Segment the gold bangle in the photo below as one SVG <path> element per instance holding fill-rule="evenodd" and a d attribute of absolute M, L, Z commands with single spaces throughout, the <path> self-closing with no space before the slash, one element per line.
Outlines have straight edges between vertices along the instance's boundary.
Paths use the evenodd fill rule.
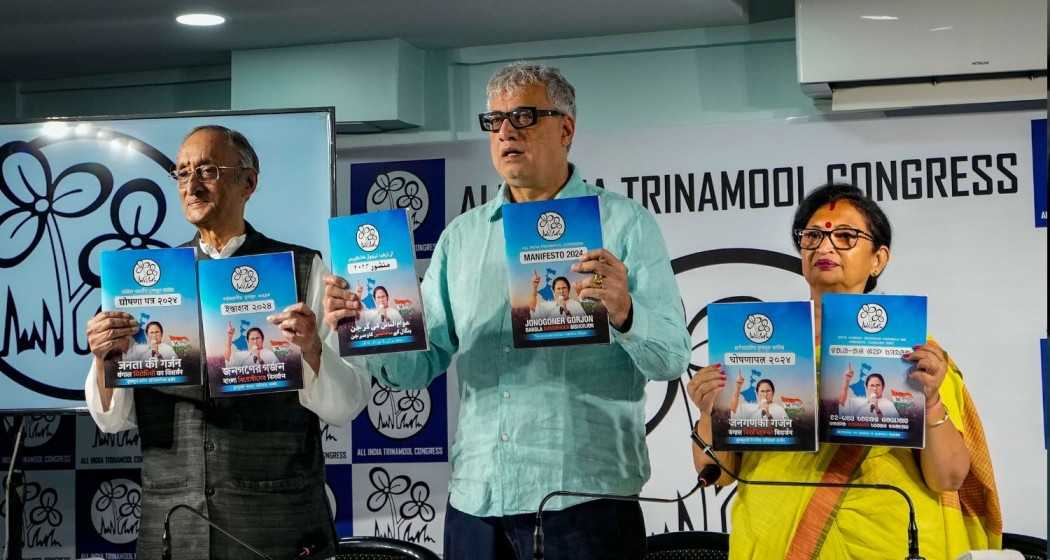
<path fill-rule="evenodd" d="M 927 422 L 927 428 L 935 428 L 944 424 L 950 420 L 948 411 L 946 406 L 941 401 L 941 405 L 944 410 L 944 415 L 941 419 L 936 422 L 931 424 Z"/>

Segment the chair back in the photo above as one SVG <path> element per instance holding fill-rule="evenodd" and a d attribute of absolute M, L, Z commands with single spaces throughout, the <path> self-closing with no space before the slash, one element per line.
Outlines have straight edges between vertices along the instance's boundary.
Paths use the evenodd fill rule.
<path fill-rule="evenodd" d="M 340 540 L 337 553 L 332 560 L 441 560 L 435 553 L 417 544 L 399 540 L 381 537 L 348 537 Z"/>
<path fill-rule="evenodd" d="M 647 550 L 646 560 L 728 560 L 729 538 L 727 533 L 696 531 L 681 531 L 652 535 L 647 538 Z"/>
<path fill-rule="evenodd" d="M 1017 534 L 1007 533 L 1002 534 L 1002 548 L 1015 550 L 1019 552 L 1024 556 L 1025 560 L 1047 560 L 1047 541 L 1040 538 Z"/>

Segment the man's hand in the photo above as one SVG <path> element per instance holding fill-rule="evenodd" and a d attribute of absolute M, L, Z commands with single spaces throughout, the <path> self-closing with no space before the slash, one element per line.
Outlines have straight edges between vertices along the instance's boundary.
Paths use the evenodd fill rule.
<path fill-rule="evenodd" d="M 228 324 L 226 331 L 227 339 L 228 341 L 232 341 L 234 337 L 235 331 L 231 321 L 229 321 Z"/>
<path fill-rule="evenodd" d="M 318 334 L 316 316 L 306 304 L 300 302 L 285 308 L 282 312 L 267 317 L 267 321 L 279 328 L 287 340 L 301 348 L 304 358 L 314 370 L 318 371 L 320 366 L 321 344 Z"/>
<path fill-rule="evenodd" d="M 591 278 L 576 283 L 577 292 L 581 299 L 589 298 L 601 301 L 607 310 L 611 324 L 617 328 L 623 325 L 630 313 L 632 301 L 628 288 L 627 268 L 618 258 L 605 249 L 596 249 L 587 252 L 578 263 L 572 265 L 572 271 L 580 273 L 594 273 Z"/>
<path fill-rule="evenodd" d="M 332 330 L 336 330 L 339 323 L 344 320 L 358 317 L 362 310 L 360 293 L 363 293 L 363 288 L 358 283 L 358 289 L 356 293 L 349 290 L 349 285 L 344 278 L 328 274 L 325 278 L 325 287 L 324 308 L 325 312 L 324 321 Z"/>
<path fill-rule="evenodd" d="M 130 344 L 130 339 L 139 329 L 139 324 L 130 314 L 116 311 L 103 311 L 91 318 L 86 325 L 86 332 L 89 348 L 100 364 L 113 351 L 127 352 Z"/>

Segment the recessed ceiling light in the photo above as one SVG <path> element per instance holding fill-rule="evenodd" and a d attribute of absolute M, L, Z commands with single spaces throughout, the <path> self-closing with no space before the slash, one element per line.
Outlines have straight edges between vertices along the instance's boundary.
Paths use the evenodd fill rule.
<path fill-rule="evenodd" d="M 892 21 L 900 19 L 895 16 L 887 15 L 862 15 L 860 19 L 864 19 L 878 21 Z"/>
<path fill-rule="evenodd" d="M 193 13 L 189 14 L 183 14 L 176 17 L 176 21 L 181 24 L 192 26 L 211 26 L 220 25 L 225 22 L 225 18 L 216 14 L 198 13 Z"/>

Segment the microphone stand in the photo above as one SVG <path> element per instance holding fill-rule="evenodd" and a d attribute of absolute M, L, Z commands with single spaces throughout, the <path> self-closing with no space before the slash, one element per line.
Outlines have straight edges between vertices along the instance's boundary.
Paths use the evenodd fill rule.
<path fill-rule="evenodd" d="M 718 479 L 719 469 L 714 465 L 708 465 L 699 473 L 697 482 L 691 490 L 684 495 L 677 498 L 659 498 L 608 494 L 559 490 L 547 494 L 540 503 L 536 516 L 533 540 L 533 559 L 544 559 L 544 537 L 542 525 L 542 513 L 547 502 L 551 499 L 558 496 L 591 498 L 596 499 L 607 499 L 619 501 L 636 502 L 669 503 L 678 503 L 690 497 L 702 488 L 712 485 Z"/>
<path fill-rule="evenodd" d="M 714 461 L 715 465 L 707 465 L 704 469 L 717 465 L 716 468 L 728 474 L 734 479 L 744 484 L 753 485 L 791 487 L 800 487 L 859 488 L 863 489 L 890 490 L 900 495 L 907 504 L 909 513 L 908 534 L 908 554 L 904 560 L 926 560 L 919 553 L 918 527 L 916 522 L 914 506 L 909 496 L 901 489 L 896 486 L 888 484 L 853 483 L 810 482 L 748 480 L 741 477 L 735 472 L 726 467 L 717 457 L 714 451 L 695 431 L 691 429 L 690 436 L 693 442 L 709 457 Z"/>
<path fill-rule="evenodd" d="M 24 486 L 25 480 L 23 471 L 16 469 L 20 449 L 21 449 L 26 416 L 20 415 L 18 421 L 6 481 L 5 499 L 6 509 L 4 513 L 5 521 L 5 538 L 3 559 L 8 560 L 21 560 L 23 556 L 23 543 L 24 527 L 23 523 L 24 489 L 19 495 L 19 488 Z"/>
<path fill-rule="evenodd" d="M 248 550 L 258 557 L 267 560 L 274 560 L 270 557 L 233 535 L 223 528 L 214 523 L 206 516 L 190 506 L 183 504 L 178 504 L 170 509 L 165 516 L 163 533 L 162 538 L 162 560 L 171 560 L 172 554 L 171 543 L 170 520 L 174 512 L 180 509 L 187 510 L 213 528 L 232 540 L 239 545 Z"/>

